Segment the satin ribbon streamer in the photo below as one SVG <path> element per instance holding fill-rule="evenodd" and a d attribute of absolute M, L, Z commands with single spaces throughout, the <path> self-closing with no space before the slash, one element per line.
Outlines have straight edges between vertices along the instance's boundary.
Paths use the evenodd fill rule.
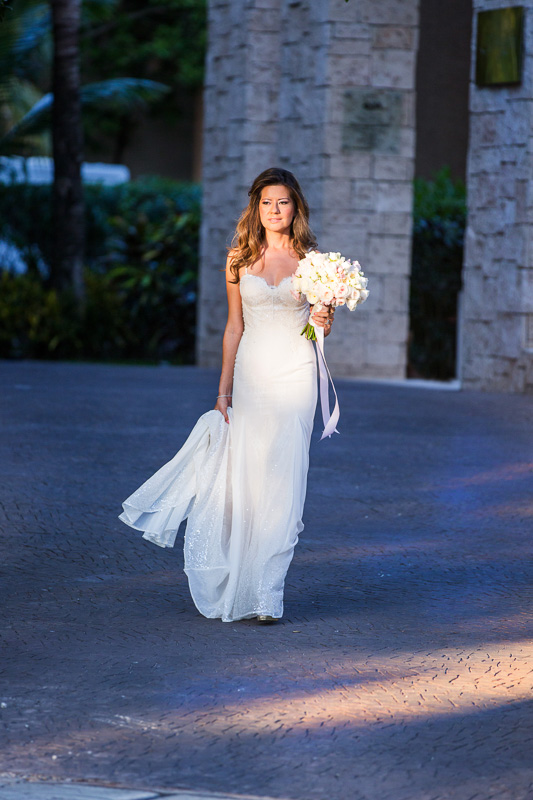
<path fill-rule="evenodd" d="M 326 360 L 324 352 L 324 328 L 317 326 L 315 327 L 316 341 L 319 358 L 318 356 L 320 383 L 320 393 L 321 407 L 324 429 L 320 442 L 326 437 L 330 437 L 334 433 L 339 433 L 336 428 L 340 415 L 339 405 L 336 391 Z M 331 384 L 335 398 L 335 405 L 332 413 L 330 415 L 329 398 L 329 381 Z"/>

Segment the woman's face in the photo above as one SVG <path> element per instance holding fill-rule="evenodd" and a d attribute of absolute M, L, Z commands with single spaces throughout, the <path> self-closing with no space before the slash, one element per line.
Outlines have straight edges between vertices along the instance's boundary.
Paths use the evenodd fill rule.
<path fill-rule="evenodd" d="M 262 191 L 259 206 L 261 223 L 267 231 L 279 233 L 289 233 L 291 224 L 295 215 L 296 209 L 289 190 L 286 186 L 280 185 L 272 185 L 265 187 Z"/>

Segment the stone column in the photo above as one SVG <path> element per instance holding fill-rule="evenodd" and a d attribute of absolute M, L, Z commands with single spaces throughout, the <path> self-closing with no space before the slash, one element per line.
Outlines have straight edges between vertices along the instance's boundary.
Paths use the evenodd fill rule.
<path fill-rule="evenodd" d="M 522 0 L 525 17 L 524 55 L 522 84 L 513 86 L 477 87 L 474 80 L 477 32 L 477 12 L 497 9 L 511 4 L 494 0 L 475 0 L 472 51 L 472 76 L 470 96 L 470 136 L 468 166 L 468 215 L 464 267 L 464 283 L 460 329 L 461 377 L 464 388 L 500 391 L 533 392 L 533 98 L 533 0 Z"/>
<path fill-rule="evenodd" d="M 200 269 L 197 342 L 197 361 L 202 366 L 218 366 L 221 362 L 221 345 L 227 314 L 224 269 L 227 253 L 237 219 L 247 200 L 247 188 L 257 173 L 273 163 L 278 119 L 277 100 L 280 74 L 279 55 L 279 28 L 280 0 L 211 0 L 208 4 L 208 46 L 204 95 L 203 210 L 200 243 Z"/>
<path fill-rule="evenodd" d="M 282 166 L 296 173 L 311 204 L 311 222 L 321 249 L 338 250 L 347 256 L 359 259 L 369 277 L 370 299 L 353 313 L 339 309 L 334 333 L 328 340 L 328 359 L 335 375 L 366 377 L 399 378 L 405 377 L 412 214 L 412 182 L 414 159 L 414 83 L 419 0 L 274 0 L 211 0 L 209 7 L 209 47 L 205 95 L 204 196 L 198 361 L 204 365 L 220 364 L 220 343 L 225 320 L 224 286 L 219 273 L 235 220 L 247 200 L 246 189 L 255 176 L 268 166 Z"/>
<path fill-rule="evenodd" d="M 328 360 L 335 375 L 363 377 L 405 378 L 409 316 L 409 279 L 411 267 L 412 199 L 415 147 L 415 74 L 418 25 L 418 0 L 362 0 L 346 3 L 330 1 L 327 70 L 324 77 L 326 114 L 320 158 L 323 180 L 318 230 L 320 249 L 337 250 L 360 261 L 369 279 L 370 296 L 367 302 L 353 313 L 338 311 L 334 334 L 328 338 Z"/>

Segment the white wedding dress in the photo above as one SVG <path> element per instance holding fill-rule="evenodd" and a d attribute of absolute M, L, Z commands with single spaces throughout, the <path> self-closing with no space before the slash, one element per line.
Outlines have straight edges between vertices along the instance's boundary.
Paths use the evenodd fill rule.
<path fill-rule="evenodd" d="M 187 518 L 184 549 L 186 573 L 194 603 L 203 616 L 231 621 L 263 614 L 282 617 L 284 581 L 303 524 L 301 520 L 306 492 L 309 447 L 317 396 L 314 345 L 300 334 L 310 315 L 308 303 L 292 297 L 290 277 L 273 287 L 259 275 L 244 274 L 240 282 L 244 322 L 244 330 L 235 361 L 233 399 L 229 426 L 219 411 L 210 411 L 201 416 L 181 450 L 124 502 L 120 520 L 143 532 L 143 537 L 163 547 L 173 546 L 181 520 Z"/>

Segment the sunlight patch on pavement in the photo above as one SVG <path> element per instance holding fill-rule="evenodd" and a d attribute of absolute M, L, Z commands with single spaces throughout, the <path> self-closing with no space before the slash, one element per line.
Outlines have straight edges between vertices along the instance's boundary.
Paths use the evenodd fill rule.
<path fill-rule="evenodd" d="M 267 696 L 251 697 L 244 694 L 234 700 L 203 706 L 202 720 L 197 722 L 196 731 L 219 735 L 231 731 L 266 731 L 289 727 L 295 735 L 302 728 L 329 728 L 341 725 L 363 727 L 454 715 L 462 715 L 531 700 L 533 685 L 533 642 L 526 640 L 520 642 L 480 646 L 474 649 L 449 650 L 441 649 L 430 653 L 404 654 L 368 657 L 362 666 L 350 658 L 330 665 L 327 678 L 315 691 L 307 680 L 307 690 L 302 691 L 297 680 L 292 690 L 283 689 Z M 172 710 L 164 721 L 124 715 L 98 716 L 93 719 L 113 726 L 155 731 L 180 728 L 180 717 L 187 710 L 186 703 Z"/>
<path fill-rule="evenodd" d="M 510 481 L 533 475 L 533 462 L 519 462 L 498 466 L 497 468 L 477 473 L 467 477 L 458 478 L 454 478 L 439 486 L 430 488 L 458 488 L 473 485 L 482 485 L 504 481 Z"/>

